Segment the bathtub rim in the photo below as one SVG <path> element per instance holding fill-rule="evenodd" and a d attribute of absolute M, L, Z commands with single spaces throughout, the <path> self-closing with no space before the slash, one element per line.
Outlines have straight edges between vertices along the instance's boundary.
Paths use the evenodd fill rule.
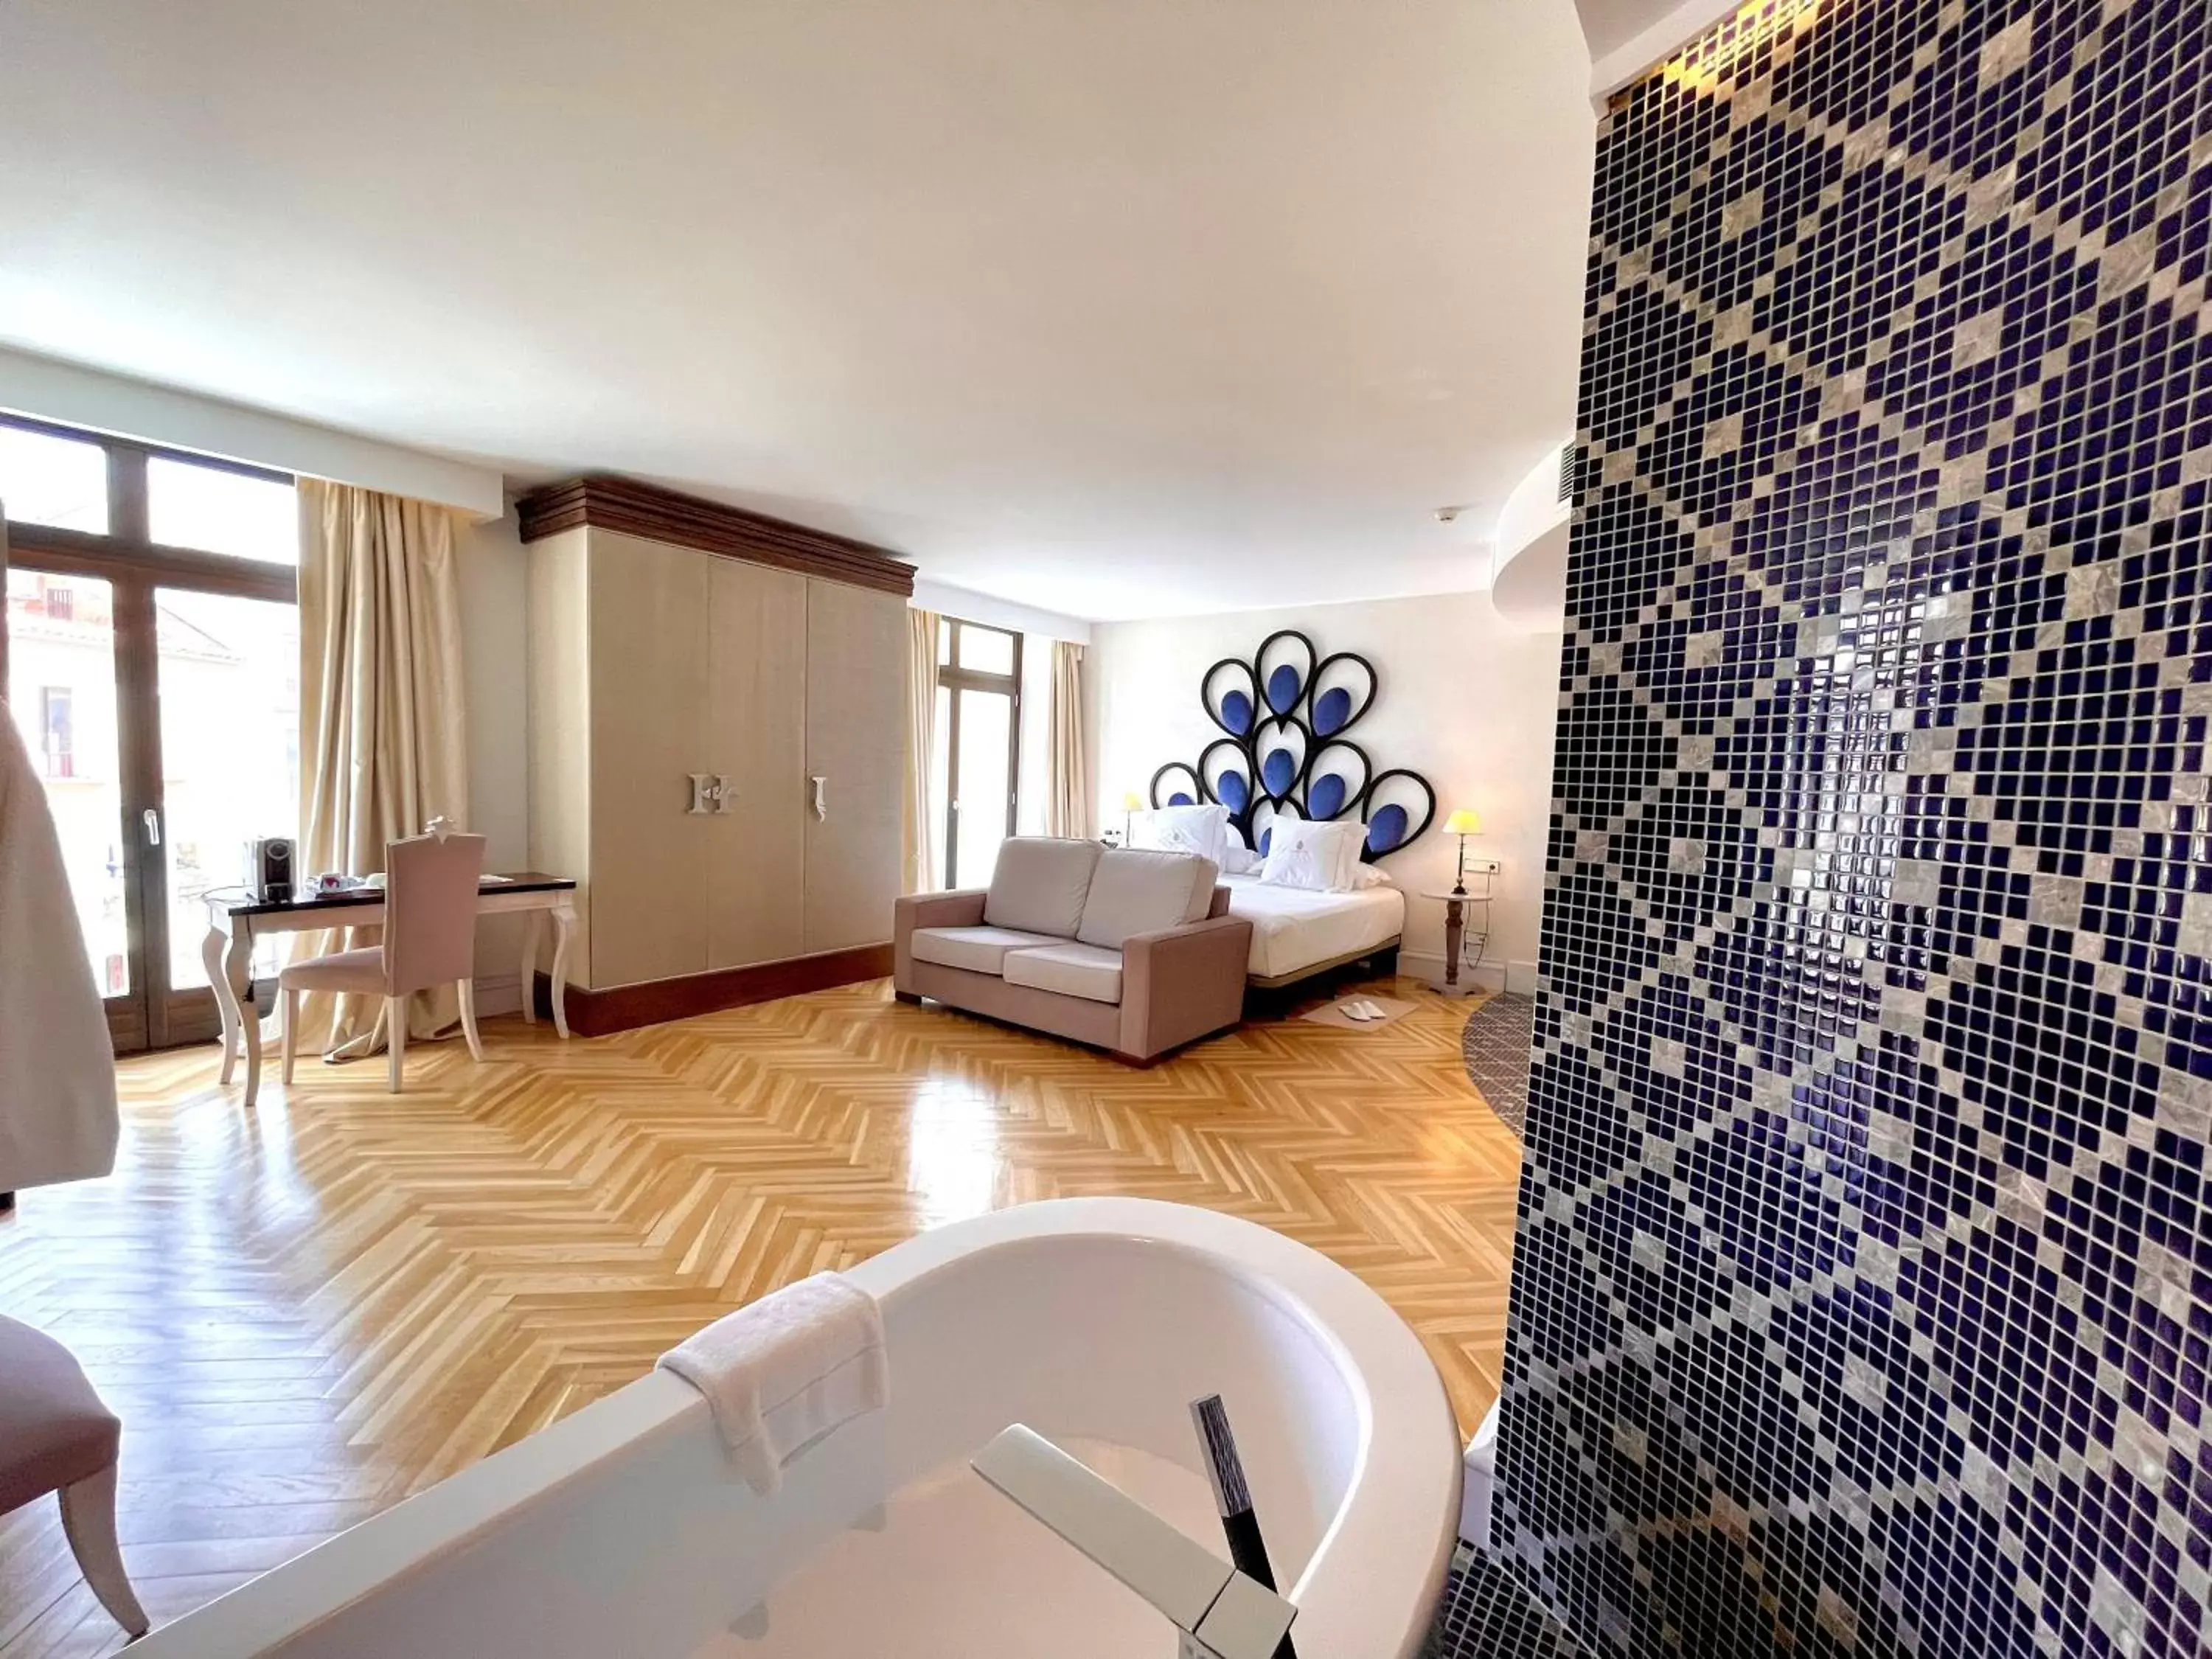
<path fill-rule="evenodd" d="M 1235 1275 L 1302 1325 L 1334 1363 L 1360 1417 L 1349 1486 L 1290 1596 L 1301 1610 L 1295 1631 L 1317 1638 L 1314 1651 L 1414 1655 L 1443 1588 L 1455 1545 L 1463 1469 L 1460 1435 L 1439 1376 L 1419 1339 L 1374 1289 L 1322 1253 L 1253 1221 L 1164 1200 L 1106 1197 L 1043 1200 L 995 1211 L 915 1236 L 843 1272 L 882 1301 L 963 1258 L 1058 1237 L 1112 1238 L 1193 1254 Z M 672 1374 L 655 1370 L 331 1537 L 132 1644 L 147 1659 L 236 1659 L 293 1639 L 580 1480 L 588 1480 L 649 1437 L 699 1432 L 709 1415 L 704 1396 Z M 1406 1590 L 1398 1628 L 1377 1629 L 1376 1604 L 1387 1587 Z"/>

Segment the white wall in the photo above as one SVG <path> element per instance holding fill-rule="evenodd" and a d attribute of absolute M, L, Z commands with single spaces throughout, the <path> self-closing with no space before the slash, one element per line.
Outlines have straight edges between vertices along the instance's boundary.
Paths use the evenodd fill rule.
<path fill-rule="evenodd" d="M 526 578 L 528 551 L 520 541 L 512 512 L 503 518 L 465 527 L 457 536 L 469 751 L 469 829 L 487 837 L 486 866 L 495 871 L 526 868 L 528 858 L 528 708 L 526 679 Z M 520 917 L 489 917 L 479 924 L 477 974 L 481 1012 L 510 1012 L 520 1006 L 518 962 L 523 922 Z"/>
<path fill-rule="evenodd" d="M 1348 736 L 1367 750 L 1377 769 L 1402 766 L 1423 774 L 1438 792 L 1437 826 L 1455 806 L 1479 811 L 1486 833 L 1468 843 L 1468 855 L 1501 860 L 1483 979 L 1493 984 L 1510 963 L 1516 990 L 1532 987 L 1540 928 L 1561 635 L 1519 633 L 1498 617 L 1486 594 L 1470 593 L 1097 625 L 1088 665 L 1091 730 L 1101 822 L 1112 825 L 1125 790 L 1146 793 L 1153 771 L 1170 759 L 1194 763 L 1205 744 L 1221 735 L 1200 705 L 1199 682 L 1206 667 L 1225 656 L 1250 657 L 1267 634 L 1288 627 L 1306 633 L 1322 655 L 1355 651 L 1376 665 L 1380 686 L 1373 708 Z M 1431 972 L 1442 965 L 1443 906 L 1410 895 L 1450 887 L 1457 843 L 1435 826 L 1408 849 L 1382 862 L 1410 899 L 1404 961 L 1409 972 Z"/>
<path fill-rule="evenodd" d="M 456 507 L 477 520 L 495 516 L 502 509 L 502 478 L 497 471 L 389 444 L 191 392 L 0 347 L 0 410 L 213 457 L 233 459 Z"/>
<path fill-rule="evenodd" d="M 1084 619 L 995 598 L 918 574 L 909 602 L 913 607 L 1034 636 L 1086 643 L 1092 638 L 1094 624 Z"/>

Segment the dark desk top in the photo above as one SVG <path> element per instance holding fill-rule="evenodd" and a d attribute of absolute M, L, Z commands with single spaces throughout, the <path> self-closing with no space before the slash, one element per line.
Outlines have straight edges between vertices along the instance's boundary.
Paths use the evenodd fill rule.
<path fill-rule="evenodd" d="M 208 898 L 221 905 L 233 916 L 341 908 L 381 903 L 386 896 L 385 890 L 381 886 L 356 888 L 337 894 L 305 896 L 284 902 L 254 902 L 241 896 L 233 902 L 211 893 Z M 570 890 L 578 885 L 574 878 L 557 877 L 545 872 L 524 871 L 485 877 L 479 888 L 481 895 Z"/>

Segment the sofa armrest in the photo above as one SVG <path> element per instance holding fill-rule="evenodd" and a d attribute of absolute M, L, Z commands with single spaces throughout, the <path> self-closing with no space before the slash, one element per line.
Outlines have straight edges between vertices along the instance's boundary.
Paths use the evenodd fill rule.
<path fill-rule="evenodd" d="M 983 921 L 987 890 L 978 889 L 902 896 L 896 900 L 894 915 L 894 988 L 902 996 L 913 997 L 911 937 L 917 928 L 980 926 Z"/>
<path fill-rule="evenodd" d="M 973 889 L 902 896 L 895 902 L 895 934 L 921 927 L 981 926 L 988 890 Z"/>
<path fill-rule="evenodd" d="M 1224 915 L 1132 938 L 1124 942 L 1121 1053 L 1133 1059 L 1147 1060 L 1202 1036 L 1235 1024 L 1240 1021 L 1253 929 L 1248 919 Z"/>

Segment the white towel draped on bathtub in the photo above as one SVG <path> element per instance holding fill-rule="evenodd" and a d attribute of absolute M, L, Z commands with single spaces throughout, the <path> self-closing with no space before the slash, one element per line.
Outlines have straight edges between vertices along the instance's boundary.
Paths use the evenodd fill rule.
<path fill-rule="evenodd" d="M 874 1298 L 838 1273 L 820 1273 L 716 1321 L 661 1357 L 656 1365 L 684 1379 L 706 1395 L 730 1455 L 755 1492 L 771 1497 L 780 1489 L 782 1467 L 801 1450 L 840 1425 L 888 1403 L 888 1364 L 880 1310 Z"/>

